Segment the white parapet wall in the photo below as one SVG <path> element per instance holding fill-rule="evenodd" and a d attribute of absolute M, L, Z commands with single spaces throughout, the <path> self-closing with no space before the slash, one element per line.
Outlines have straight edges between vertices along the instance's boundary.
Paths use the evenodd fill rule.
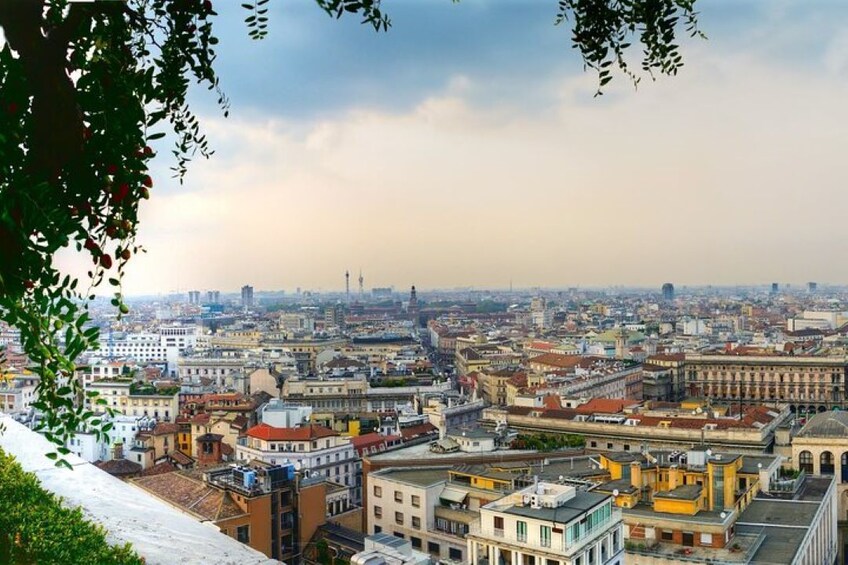
<path fill-rule="evenodd" d="M 141 490 L 112 476 L 73 454 L 66 457 L 73 469 L 59 468 L 44 455 L 56 448 L 42 436 L 5 415 L 0 414 L 0 423 L 5 429 L 0 435 L 0 448 L 14 457 L 24 470 L 36 474 L 45 490 L 62 497 L 64 504 L 70 507 L 81 507 L 85 517 L 107 529 L 107 541 L 112 544 L 130 543 L 149 565 L 196 564 L 233 565 L 268 565 L 280 563 L 222 533 L 212 523 L 203 523 L 155 498 Z"/>

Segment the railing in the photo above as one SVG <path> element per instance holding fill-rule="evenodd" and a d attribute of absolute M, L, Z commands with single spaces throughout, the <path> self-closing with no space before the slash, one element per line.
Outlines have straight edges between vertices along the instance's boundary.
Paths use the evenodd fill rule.
<path fill-rule="evenodd" d="M 769 492 L 796 492 L 804 481 L 807 473 L 802 469 L 798 477 L 794 479 L 789 478 L 785 479 L 774 480 L 769 483 Z"/>
<path fill-rule="evenodd" d="M 734 545 L 738 545 L 738 541 L 746 541 L 747 548 L 738 550 L 738 558 L 728 557 L 722 557 L 716 554 L 717 549 L 699 547 L 687 548 L 676 544 L 658 543 L 653 546 L 635 545 L 631 540 L 624 545 L 627 553 L 652 557 L 658 557 L 670 559 L 680 562 L 693 563 L 708 563 L 712 565 L 731 565 L 748 564 L 765 540 L 766 535 L 763 530 L 758 534 L 736 534 L 725 550 L 731 552 Z M 685 549 L 691 549 L 691 553 L 687 554 Z"/>

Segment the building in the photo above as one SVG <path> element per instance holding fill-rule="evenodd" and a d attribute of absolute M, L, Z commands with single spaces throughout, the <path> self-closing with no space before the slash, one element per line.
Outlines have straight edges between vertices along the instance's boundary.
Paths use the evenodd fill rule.
<path fill-rule="evenodd" d="M 178 416 L 179 400 L 179 388 L 158 389 L 153 386 L 140 383 L 128 378 L 106 379 L 92 382 L 85 387 L 86 392 L 98 392 L 98 398 L 106 401 L 106 405 L 126 416 L 153 418 L 160 421 L 171 422 Z M 88 407 L 96 407 L 91 402 L 91 398 L 86 397 Z"/>
<path fill-rule="evenodd" d="M 675 295 L 675 291 L 674 287 L 672 283 L 667 282 L 663 284 L 661 289 L 663 300 L 670 301 L 674 300 Z"/>
<path fill-rule="evenodd" d="M 578 490 L 573 486 L 548 482 L 539 482 L 488 504 L 480 508 L 480 523 L 471 529 L 467 539 L 468 562 L 473 564 L 486 563 L 501 563 L 553 565 L 620 565 L 624 563 L 624 546 L 621 511 L 615 507 L 612 496 Z"/>
<path fill-rule="evenodd" d="M 761 453 L 771 449 L 775 441 L 775 429 L 790 416 L 787 408 L 780 409 L 758 406 L 746 408 L 741 415 L 729 412 L 728 406 L 705 409 L 705 404 L 692 402 L 655 409 L 634 410 L 617 406 L 590 408 L 540 408 L 514 405 L 503 409 L 489 408 L 484 411 L 482 422 L 491 427 L 503 421 L 511 428 L 521 432 L 574 434 L 584 436 L 587 450 L 639 451 L 643 445 L 653 449 L 670 449 L 687 450 L 694 446 L 706 444 L 741 453 Z M 596 399 L 591 402 L 614 402 L 606 399 Z"/>
<path fill-rule="evenodd" d="M 254 289 L 251 285 L 246 285 L 241 288 L 241 303 L 242 307 L 246 310 L 252 309 L 254 305 Z"/>
<path fill-rule="evenodd" d="M 435 559 L 458 564 L 463 563 L 466 553 L 464 536 L 468 531 L 468 523 L 452 532 L 446 527 L 439 528 L 437 514 L 443 519 L 450 511 L 450 507 L 442 504 L 442 496 L 452 496 L 453 492 L 447 487 L 448 467 L 437 467 L 425 469 L 387 469 L 370 474 L 368 479 L 369 491 L 366 519 L 369 535 L 385 533 L 410 541 L 412 549 L 428 553 Z"/>
<path fill-rule="evenodd" d="M 105 336 L 101 341 L 101 348 L 109 359 L 122 359 L 133 360 L 140 363 L 158 363 L 167 364 L 169 376 L 176 376 L 178 358 L 197 346 L 198 328 L 194 326 L 164 326 L 152 331 L 136 333 L 122 333 L 114 332 Z"/>
<path fill-rule="evenodd" d="M 280 466 L 253 464 L 252 467 L 227 467 L 209 470 L 201 476 L 188 472 L 173 472 L 134 479 L 132 484 L 165 501 L 202 522 L 209 522 L 222 532 L 274 559 L 289 561 L 295 556 L 297 517 L 298 513 L 315 512 L 315 509 L 306 508 L 295 510 L 295 472 L 292 465 Z M 323 514 L 323 505 L 318 507 L 317 512 Z"/>
<path fill-rule="evenodd" d="M 338 433 L 325 427 L 311 424 L 292 428 L 278 428 L 262 423 L 247 430 L 246 436 L 238 439 L 236 450 L 237 461 L 259 460 L 271 464 L 294 464 L 299 470 L 311 476 L 318 475 L 349 488 L 351 504 L 359 505 L 361 501 L 361 483 L 357 484 L 360 467 L 359 458 L 349 438 L 344 438 Z"/>
<path fill-rule="evenodd" d="M 379 533 L 364 538 L 364 550 L 355 554 L 349 560 L 352 565 L 430 565 L 432 562 L 429 555 L 414 549 L 411 542 L 386 534 Z"/>
<path fill-rule="evenodd" d="M 188 292 L 188 301 L 190 305 L 200 305 L 200 291 L 193 290 Z"/>
<path fill-rule="evenodd" d="M 834 563 L 836 556 L 836 498 L 832 479 L 812 477 L 784 478 L 780 457 L 771 455 L 748 456 L 702 449 L 686 451 L 645 451 L 641 453 L 610 453 L 600 456 L 601 466 L 609 471 L 611 480 L 599 486 L 593 491 L 611 495 L 622 510 L 628 564 L 643 565 L 698 563 L 774 564 L 779 563 Z"/>
<path fill-rule="evenodd" d="M 789 406 L 791 413 L 812 414 L 836 408 L 848 408 L 848 393 L 845 385 L 848 380 L 848 358 L 841 356 L 746 355 L 724 354 L 687 354 L 685 359 L 688 391 L 689 396 L 741 402 L 767 402 Z"/>
<path fill-rule="evenodd" d="M 220 291 L 215 290 L 211 290 L 206 292 L 206 303 L 211 305 L 215 305 L 220 304 Z"/>
<path fill-rule="evenodd" d="M 838 504 L 838 516 L 840 521 L 848 521 L 848 412 L 838 411 L 829 411 L 814 415 L 793 438 L 791 446 L 793 467 L 809 475 L 831 476 L 835 477 Z"/>

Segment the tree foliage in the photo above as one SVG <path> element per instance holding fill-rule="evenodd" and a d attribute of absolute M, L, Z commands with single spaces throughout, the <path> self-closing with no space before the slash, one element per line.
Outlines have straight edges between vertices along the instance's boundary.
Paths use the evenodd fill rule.
<path fill-rule="evenodd" d="M 140 565 L 144 562 L 129 545 L 111 546 L 106 542 L 104 529 L 84 519 L 80 508 L 69 509 L 62 506 L 58 498 L 41 487 L 35 475 L 25 472 L 11 457 L 0 450 L 0 563 L 30 564 L 47 563 L 122 565 Z"/>
<path fill-rule="evenodd" d="M 0 319 L 20 329 L 22 345 L 40 379 L 36 407 L 44 414 L 39 427 L 57 447 L 58 455 L 68 454 L 65 444 L 75 430 L 86 427 L 101 435 L 109 427 L 79 401 L 82 386 L 74 376 L 76 358 L 83 352 L 97 347 L 98 329 L 89 324 L 88 304 L 95 286 L 110 284 L 118 319 L 129 311 L 120 288 L 127 261 L 143 250 L 136 242 L 139 204 L 149 197 L 154 184 L 148 170 L 156 141 L 171 132 L 176 142 L 170 150 L 174 173 L 181 181 L 192 158 L 212 155 L 207 141 L 185 98 L 192 80 L 213 92 L 225 116 L 229 105 L 214 70 L 216 38 L 213 32 L 214 7 L 210 0 L 129 0 L 125 2 L 70 3 L 66 0 L 0 0 L 0 24 L 7 40 L 0 50 Z M 572 41 L 588 67 L 598 71 L 600 89 L 609 82 L 613 65 L 638 81 L 624 60 L 632 38 L 642 43 L 644 71 L 675 74 L 682 64 L 676 41 L 678 25 L 682 19 L 689 33 L 698 33 L 694 0 L 560 0 L 557 22 L 572 21 Z M 381 10 L 380 0 L 315 0 L 318 7 L 334 18 L 351 13 L 379 32 L 389 29 L 391 21 Z M 62 272 L 53 259 L 60 249 L 74 249 L 91 261 L 87 280 L 81 281 Z M 260 40 L 268 34 L 268 0 L 256 0 L 243 4 L 249 36 Z"/>

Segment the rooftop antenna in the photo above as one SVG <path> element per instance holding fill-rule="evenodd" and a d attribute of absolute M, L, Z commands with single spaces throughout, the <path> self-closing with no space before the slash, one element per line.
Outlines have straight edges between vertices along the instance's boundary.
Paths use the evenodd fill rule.
<path fill-rule="evenodd" d="M 362 298 L 364 294 L 364 281 L 362 273 L 361 268 L 360 268 L 358 280 L 359 286 L 359 292 L 360 298 Z"/>

